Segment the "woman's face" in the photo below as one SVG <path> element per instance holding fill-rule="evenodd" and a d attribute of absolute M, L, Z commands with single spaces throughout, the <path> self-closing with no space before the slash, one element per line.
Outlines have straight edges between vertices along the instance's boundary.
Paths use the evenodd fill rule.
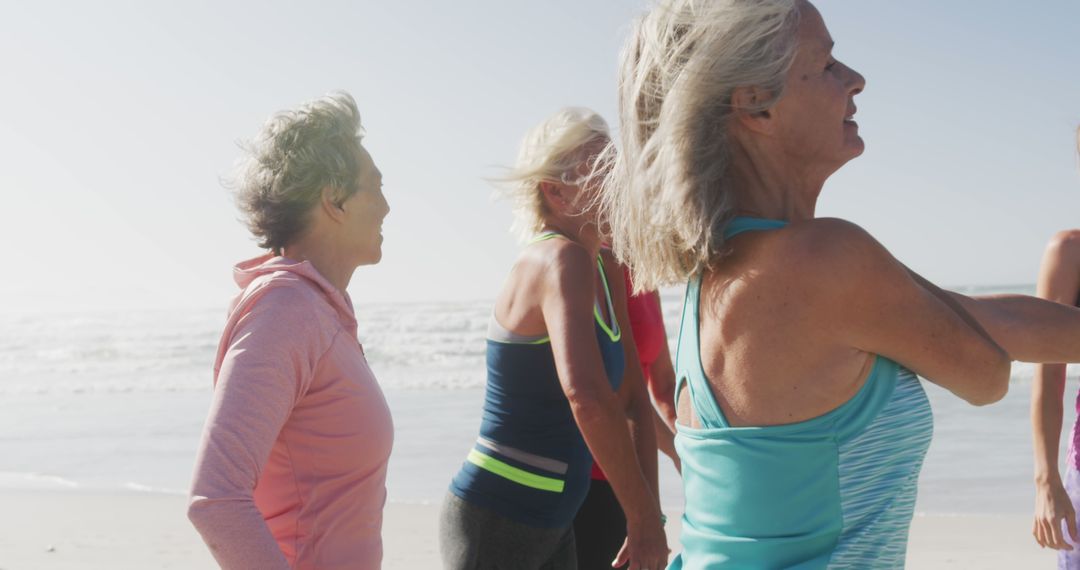
<path fill-rule="evenodd" d="M 595 223 L 598 212 L 598 195 L 602 185 L 600 173 L 594 171 L 597 165 L 597 160 L 610 141 L 605 137 L 598 137 L 583 145 L 579 151 L 583 159 L 572 172 L 565 173 L 561 182 L 567 187 L 565 191 L 571 198 L 567 214 L 574 216 L 586 216 L 589 222 Z"/>
<path fill-rule="evenodd" d="M 382 255 L 381 245 L 383 240 L 382 231 L 382 223 L 390 209 L 382 191 L 382 177 L 368 152 L 361 147 L 359 153 L 360 174 L 358 184 L 359 189 L 342 203 L 341 208 L 345 214 L 344 237 L 348 250 L 353 253 L 357 265 L 368 265 L 378 263 Z"/>
<path fill-rule="evenodd" d="M 824 170 L 826 176 L 863 152 L 864 145 L 853 117 L 856 110 L 853 98 L 865 88 L 865 80 L 860 74 L 835 59 L 832 54 L 833 41 L 820 14 L 810 2 L 800 2 L 801 21 L 799 26 L 797 51 L 786 81 L 785 92 L 781 98 L 770 110 L 776 125 L 776 134 L 782 142 L 786 158 L 816 170 Z"/>

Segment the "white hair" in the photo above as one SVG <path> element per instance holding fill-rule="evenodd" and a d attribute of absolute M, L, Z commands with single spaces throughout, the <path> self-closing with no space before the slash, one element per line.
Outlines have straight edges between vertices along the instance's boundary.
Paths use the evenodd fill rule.
<path fill-rule="evenodd" d="M 510 199 L 514 210 L 514 222 L 512 228 L 521 239 L 527 240 L 541 230 L 545 222 L 545 208 L 539 185 L 545 181 L 581 183 L 567 179 L 581 165 L 590 159 L 582 151 L 587 144 L 597 140 L 608 141 L 610 137 L 608 125 L 600 115 L 590 109 L 578 107 L 568 107 L 561 110 L 528 131 L 523 140 L 514 166 L 507 174 L 495 180 L 499 185 L 501 195 Z"/>
<path fill-rule="evenodd" d="M 605 182 L 602 200 L 616 255 L 631 268 L 638 291 L 681 282 L 713 265 L 723 253 L 723 230 L 736 209 L 728 175 L 731 158 L 730 118 L 733 112 L 732 95 L 737 87 L 755 87 L 767 95 L 752 111 L 768 109 L 781 97 L 797 44 L 800 0 L 665 0 L 636 23 L 621 55 L 619 110 L 621 153 L 611 152 L 612 168 Z"/>

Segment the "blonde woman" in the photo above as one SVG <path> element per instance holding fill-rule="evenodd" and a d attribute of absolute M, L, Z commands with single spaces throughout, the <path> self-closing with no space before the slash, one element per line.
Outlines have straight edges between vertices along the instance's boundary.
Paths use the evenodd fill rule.
<path fill-rule="evenodd" d="M 627 539 L 615 562 L 619 565 L 628 562 L 631 570 L 656 570 L 666 565 L 668 552 L 657 495 L 657 471 L 651 407 L 644 386 L 628 322 L 622 276 L 610 256 L 601 253 L 601 235 L 594 201 L 597 185 L 592 173 L 596 156 L 609 142 L 607 124 L 591 110 L 573 108 L 562 110 L 533 129 L 525 139 L 510 178 L 518 228 L 529 239 L 496 300 L 488 331 L 486 392 L 479 437 L 452 483 L 441 513 L 440 546 L 445 567 L 451 570 L 510 568 L 525 570 L 577 568 L 572 521 L 588 490 L 593 456 L 605 470 L 627 517 Z"/>
<path fill-rule="evenodd" d="M 1080 360 L 1080 311 L 1022 295 L 976 299 L 941 290 L 907 269 L 865 231 L 848 221 L 815 218 L 816 202 L 828 177 L 863 151 L 854 99 L 866 87 L 864 77 L 835 58 L 832 39 L 817 8 L 803 0 L 667 0 L 637 23 L 622 56 L 620 111 L 622 146 L 604 195 L 617 255 L 628 263 L 640 290 L 688 280 L 676 364 L 677 447 L 681 462 L 686 500 L 681 553 L 671 568 L 902 568 L 921 466 L 933 432 L 931 409 L 917 374 L 975 405 L 994 403 L 1007 392 L 1011 360 L 1062 362 Z"/>
<path fill-rule="evenodd" d="M 237 199 L 251 232 L 268 253 L 236 265 L 233 275 L 240 289 L 221 338 L 214 367 L 214 395 L 198 452 L 188 514 L 220 566 L 226 570 L 377 569 L 382 559 L 381 527 L 387 465 L 394 436 L 390 412 L 357 338 L 357 323 L 347 288 L 355 268 L 381 260 L 381 223 L 390 210 L 381 190 L 381 174 L 360 141 L 360 117 L 351 95 L 339 92 L 273 115 L 250 147 L 237 179 Z"/>

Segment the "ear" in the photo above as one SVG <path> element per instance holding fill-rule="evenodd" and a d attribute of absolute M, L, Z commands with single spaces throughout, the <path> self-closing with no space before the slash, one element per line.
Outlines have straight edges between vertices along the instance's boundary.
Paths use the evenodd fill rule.
<path fill-rule="evenodd" d="M 550 181 L 543 181 L 539 183 L 539 190 L 547 203 L 559 211 L 563 211 L 570 205 L 565 187 L 561 184 Z"/>
<path fill-rule="evenodd" d="M 749 130 L 763 134 L 772 134 L 774 127 L 772 120 L 773 115 L 770 109 L 760 110 L 762 102 L 768 100 L 770 94 L 759 87 L 737 87 L 732 94 L 732 100 L 733 114 L 736 121 Z"/>
<path fill-rule="evenodd" d="M 344 211 L 339 199 L 339 192 L 334 188 L 330 186 L 324 186 L 320 192 L 319 209 L 332 220 L 337 221 L 341 221 L 344 217 Z"/>

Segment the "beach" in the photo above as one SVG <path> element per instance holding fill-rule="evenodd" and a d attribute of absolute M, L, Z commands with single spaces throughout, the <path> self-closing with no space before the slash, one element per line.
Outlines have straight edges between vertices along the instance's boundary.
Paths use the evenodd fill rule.
<path fill-rule="evenodd" d="M 185 517 L 185 497 L 199 436 L 211 395 L 209 369 L 224 313 L 211 309 L 201 312 L 146 314 L 105 314 L 0 316 L 0 570 L 87 568 L 213 568 L 213 559 Z M 489 303 L 358 306 L 362 340 L 395 419 L 395 444 L 388 472 L 388 500 L 384 523 L 385 569 L 439 568 L 436 535 L 439 502 L 476 437 L 483 394 L 483 337 Z M 908 568 L 996 568 L 1053 567 L 1054 553 L 1040 550 L 1031 537 L 1032 483 L 1028 409 L 1033 367 L 1015 364 L 1009 395 L 996 405 L 976 409 L 924 381 L 935 414 L 935 435 L 922 472 L 909 549 Z M 682 496 L 679 479 L 668 461 L 662 460 L 660 496 L 669 520 L 670 545 L 677 549 Z M 664 300 L 670 340 L 680 300 L 669 294 Z M 1070 399 L 1076 390 L 1076 370 L 1070 370 Z M 1075 416 L 1070 403 L 1065 425 Z"/>
<path fill-rule="evenodd" d="M 0 517 L 0 567 L 4 570 L 82 570 L 193 569 L 215 567 L 211 555 L 184 516 L 185 500 L 178 496 L 126 493 L 99 493 L 63 491 L 0 492 L 4 515 Z M 914 518 L 909 546 L 908 569 L 953 569 L 1014 570 L 1018 568 L 1053 567 L 1054 553 L 1039 549 L 1030 538 L 1030 518 L 1017 515 L 950 516 L 924 515 Z M 436 541 L 437 505 L 388 504 L 384 524 L 384 569 L 427 569 L 440 567 Z M 676 544 L 679 526 L 676 516 L 669 526 L 669 542 Z"/>

